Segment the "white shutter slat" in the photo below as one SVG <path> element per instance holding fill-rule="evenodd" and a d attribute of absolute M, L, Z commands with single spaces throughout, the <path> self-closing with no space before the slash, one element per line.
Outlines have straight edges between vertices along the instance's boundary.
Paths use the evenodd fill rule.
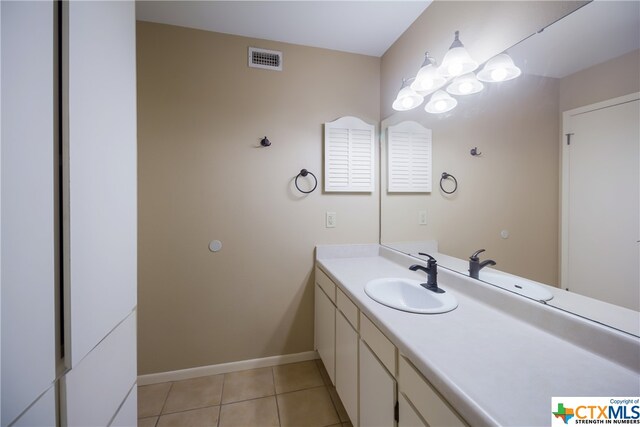
<path fill-rule="evenodd" d="M 388 179 L 388 192 L 432 192 L 432 132 L 418 123 L 411 121 L 406 121 L 393 126 L 388 127 L 387 157 L 388 165 L 387 171 Z"/>
<path fill-rule="evenodd" d="M 375 169 L 375 126 L 367 123 L 355 117 L 347 116 L 325 124 L 324 148 L 325 152 L 325 192 L 373 192 L 375 187 L 374 173 Z"/>

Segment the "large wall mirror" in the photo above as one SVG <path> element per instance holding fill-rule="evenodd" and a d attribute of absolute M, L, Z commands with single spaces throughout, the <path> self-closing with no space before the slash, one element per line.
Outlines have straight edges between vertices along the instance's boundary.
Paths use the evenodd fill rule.
<path fill-rule="evenodd" d="M 638 335 L 638 312 L 640 308 L 640 135 L 640 100 L 640 2 L 595 1 L 586 5 L 507 50 L 523 74 L 514 80 L 486 84 L 482 92 L 457 98 L 458 106 L 448 113 L 428 114 L 423 107 L 396 113 L 381 122 L 381 243 L 409 254 L 432 251 L 443 257 L 443 265 L 468 275 L 468 258 L 479 249 L 485 249 L 480 260 L 493 259 L 497 265 L 482 270 L 489 273 L 494 269 L 555 287 L 554 297 L 546 303 Z M 432 192 L 389 192 L 387 180 L 387 128 L 406 121 L 415 121 L 432 132 Z M 589 300 L 564 299 L 563 294 L 581 295 L 617 306 L 613 317 L 586 308 Z M 443 171 L 455 177 L 458 187 L 451 195 L 444 192 L 439 185 Z M 635 329 L 616 324 L 617 315 L 636 321 Z M 451 191 L 455 184 L 450 178 L 443 181 L 444 190 Z M 492 283 L 492 276 L 481 272 L 480 279 Z"/>

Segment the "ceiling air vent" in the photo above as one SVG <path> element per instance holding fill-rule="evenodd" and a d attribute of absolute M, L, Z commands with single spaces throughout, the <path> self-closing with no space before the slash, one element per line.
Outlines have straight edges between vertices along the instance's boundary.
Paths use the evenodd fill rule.
<path fill-rule="evenodd" d="M 280 71 L 282 70 L 282 52 L 250 47 L 249 48 L 248 63 L 249 67 L 266 69 Z"/>

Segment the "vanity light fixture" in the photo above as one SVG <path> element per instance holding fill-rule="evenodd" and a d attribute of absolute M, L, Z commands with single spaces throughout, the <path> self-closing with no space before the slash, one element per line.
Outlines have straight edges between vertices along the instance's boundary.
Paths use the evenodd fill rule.
<path fill-rule="evenodd" d="M 483 83 L 478 80 L 473 72 L 471 72 L 460 76 L 454 79 L 452 83 L 447 86 L 446 91 L 453 95 L 468 95 L 480 92 L 484 87 Z"/>
<path fill-rule="evenodd" d="M 441 65 L 438 69 L 438 72 L 446 79 L 459 76 L 473 71 L 478 68 L 478 63 L 474 60 L 471 57 L 459 39 L 459 31 L 455 31 L 455 36 L 454 41 L 445 55 Z"/>
<path fill-rule="evenodd" d="M 510 80 L 516 78 L 521 74 L 521 70 L 515 65 L 511 57 L 507 53 L 502 53 L 490 59 L 483 68 L 477 75 L 478 80 L 486 82 L 498 82 Z"/>
<path fill-rule="evenodd" d="M 414 80 L 410 87 L 418 93 L 425 94 L 425 95 L 433 92 L 441 87 L 446 83 L 446 79 L 439 74 L 438 71 L 437 62 L 430 56 L 429 52 L 425 52 L 425 59 Z"/>
<path fill-rule="evenodd" d="M 448 93 L 442 90 L 438 90 L 432 95 L 430 100 L 425 107 L 425 111 L 431 113 L 435 114 L 447 112 L 455 108 L 457 104 L 457 100 L 449 95 Z"/>
<path fill-rule="evenodd" d="M 424 101 L 424 97 L 411 88 L 409 81 L 414 79 L 404 79 L 400 90 L 395 100 L 392 105 L 392 108 L 397 111 L 405 111 L 410 110 L 419 106 Z"/>

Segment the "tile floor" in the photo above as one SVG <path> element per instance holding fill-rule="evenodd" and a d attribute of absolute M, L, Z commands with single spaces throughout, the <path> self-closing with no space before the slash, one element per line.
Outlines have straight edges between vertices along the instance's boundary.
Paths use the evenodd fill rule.
<path fill-rule="evenodd" d="M 240 371 L 185 380 L 138 387 L 138 427 L 232 427 L 290 427 L 318 427 L 329 426 L 352 427 L 347 415 L 320 359 L 271 367 Z"/>

